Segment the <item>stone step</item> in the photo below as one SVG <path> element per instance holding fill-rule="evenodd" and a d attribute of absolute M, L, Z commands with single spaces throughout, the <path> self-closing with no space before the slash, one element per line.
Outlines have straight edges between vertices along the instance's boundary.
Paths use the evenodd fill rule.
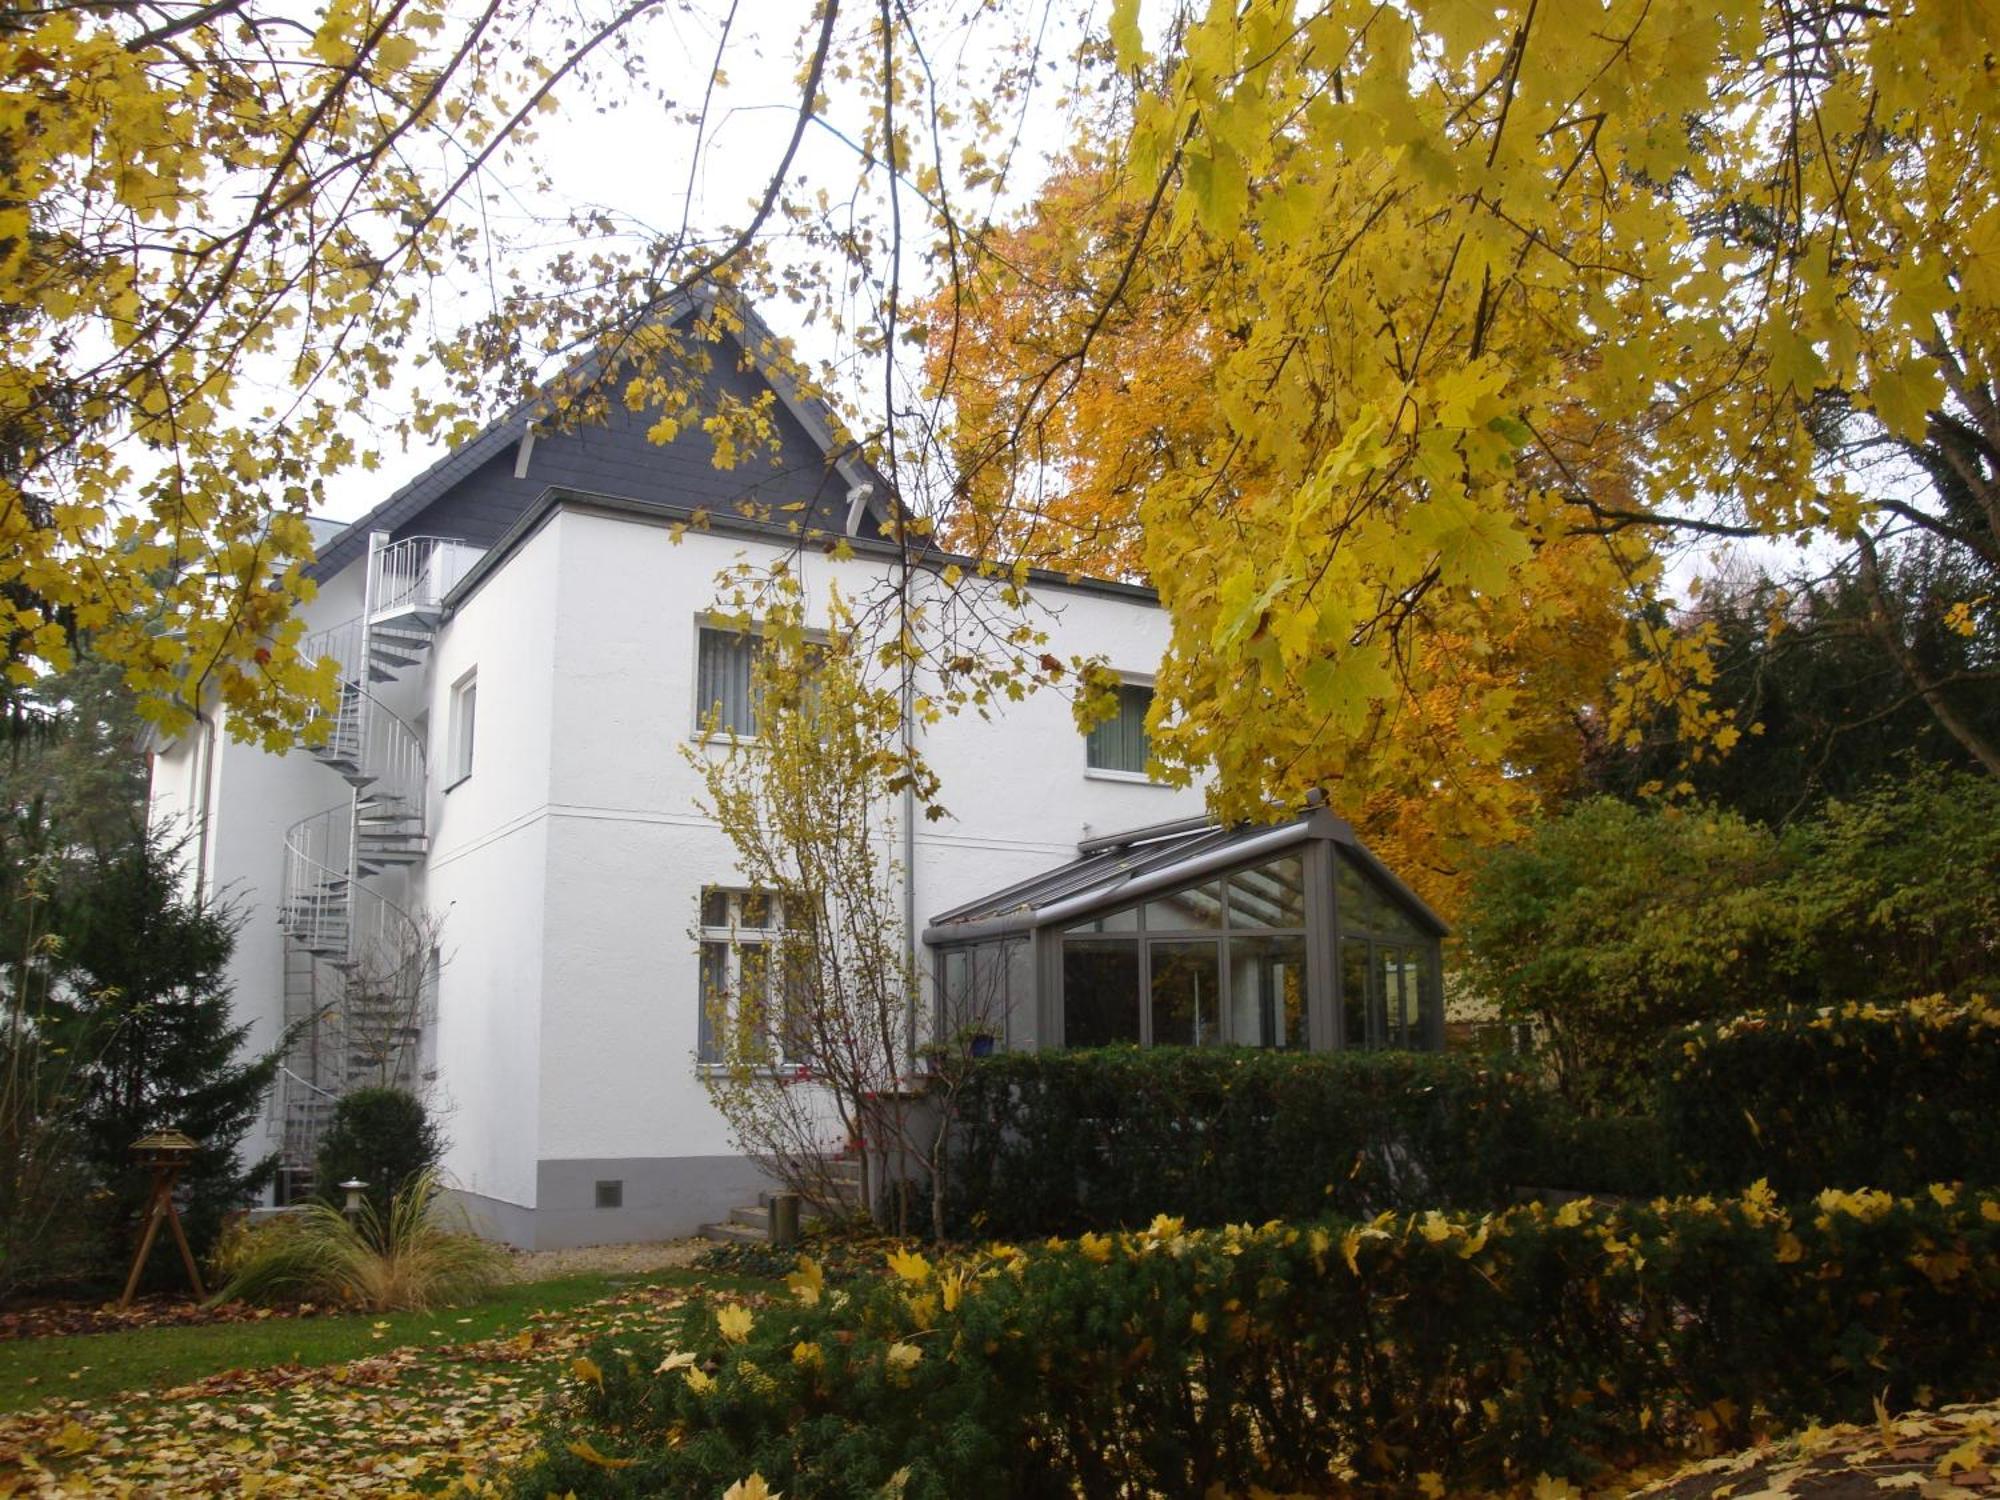
<path fill-rule="evenodd" d="M 767 1244 L 768 1239 L 764 1228 L 754 1229 L 731 1222 L 703 1224 L 700 1231 L 703 1237 L 715 1242 L 727 1244 Z"/>

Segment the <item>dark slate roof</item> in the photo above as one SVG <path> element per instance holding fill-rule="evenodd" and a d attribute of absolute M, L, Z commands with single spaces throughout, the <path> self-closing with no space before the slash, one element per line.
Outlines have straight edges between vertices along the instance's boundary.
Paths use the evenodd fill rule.
<path fill-rule="evenodd" d="M 1320 809 L 1279 824 L 1224 827 L 1204 818 L 1151 826 L 1082 843 L 1078 859 L 936 916 L 923 936 L 928 944 L 947 943 L 987 935 L 1000 926 L 1019 932 L 1050 925 L 1072 925 L 1125 906 L 1145 895 L 1181 888 L 1229 867 L 1262 861 L 1315 838 L 1335 842 L 1355 856 L 1380 885 L 1422 925 L 1442 937 L 1450 929 L 1423 901 L 1362 845 L 1347 823 Z"/>
<path fill-rule="evenodd" d="M 778 394 L 779 460 L 772 466 L 751 458 L 735 470 L 715 470 L 704 438 L 691 431 L 666 444 L 649 443 L 646 418 L 615 408 L 606 424 L 537 436 L 527 476 L 515 477 L 514 458 L 538 415 L 536 403 L 523 404 L 444 457 L 319 547 L 314 574 L 330 577 L 364 553 L 370 533 L 449 535 L 481 546 L 493 546 L 551 486 L 597 491 L 684 511 L 753 508 L 809 517 L 816 530 L 844 531 L 848 488 L 859 481 L 874 486 L 864 535 L 877 536 L 894 503 L 886 481 L 857 454 L 835 451 L 833 417 L 820 401 L 802 396 L 781 373 L 766 367 L 745 344 L 726 337 L 716 344 L 714 384 L 749 399 L 767 388 Z M 777 340 L 751 308 L 739 306 L 753 346 Z M 692 317 L 700 304 L 690 296 L 676 318 Z M 757 366 L 754 375 L 741 370 L 745 356 Z"/>

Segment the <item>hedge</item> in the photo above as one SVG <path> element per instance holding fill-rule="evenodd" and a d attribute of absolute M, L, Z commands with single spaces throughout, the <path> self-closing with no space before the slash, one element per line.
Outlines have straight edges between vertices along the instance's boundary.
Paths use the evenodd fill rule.
<path fill-rule="evenodd" d="M 755 1473 L 790 1500 L 899 1494 L 909 1500 L 1218 1494 L 1496 1488 L 1551 1474 L 1575 1476 L 1749 1440 L 1763 1430 L 1867 1416 L 1873 1405 L 1986 1397 L 2000 1385 L 2000 1195 L 1936 1189 L 1914 1198 L 1832 1192 L 1789 1211 L 1769 1191 L 1616 1210 L 1584 1202 L 1484 1216 L 1384 1215 L 1368 1222 L 1191 1231 L 1177 1221 L 1025 1251 L 1002 1246 L 943 1267 L 903 1252 L 866 1292 L 835 1292 L 803 1261 L 786 1300 L 762 1307 L 698 1303 L 685 1311 L 672 1345 L 626 1330 L 581 1358 L 544 1453 L 516 1478 L 519 1495 L 717 1495 Z"/>
<path fill-rule="evenodd" d="M 1784 1194 L 1799 1195 L 1827 1186 L 1912 1191 L 1927 1181 L 2000 1182 L 2000 1007 L 1981 998 L 1955 1003 L 1936 997 L 1893 1007 L 1862 1005 L 1748 1015 L 1683 1033 L 1676 1066 L 1661 1088 L 1658 1116 L 1676 1186 L 1726 1192 L 1762 1177 Z"/>
<path fill-rule="evenodd" d="M 957 1228 L 1000 1237 L 1031 1237 L 1143 1225 L 1163 1211 L 1199 1225 L 1368 1214 L 1392 1208 L 1501 1206 L 1539 1153 L 1548 1097 L 1532 1080 L 1482 1057 L 1397 1052 L 1293 1054 L 1246 1049 L 1108 1048 L 1014 1054 L 980 1063 L 955 1102 L 954 1169 L 948 1218 Z"/>

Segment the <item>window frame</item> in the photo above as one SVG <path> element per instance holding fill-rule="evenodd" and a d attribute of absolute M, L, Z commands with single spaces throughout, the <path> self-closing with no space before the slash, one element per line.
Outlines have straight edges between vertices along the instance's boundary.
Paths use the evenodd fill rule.
<path fill-rule="evenodd" d="M 755 743 L 758 738 L 754 697 L 751 704 L 752 724 L 749 733 L 737 732 L 720 723 L 712 727 L 708 721 L 709 710 L 716 705 L 702 703 L 702 657 L 704 637 L 710 634 L 741 639 L 751 654 L 750 670 L 754 689 L 755 656 L 762 649 L 763 633 L 759 623 L 736 624 L 710 612 L 695 616 L 694 645 L 690 691 L 691 703 L 691 739 L 699 743 Z"/>
<path fill-rule="evenodd" d="M 1092 747 L 1097 741 L 1098 731 L 1112 720 L 1106 719 L 1083 734 L 1085 757 L 1084 775 L 1088 779 L 1151 785 L 1163 785 L 1147 769 L 1153 762 L 1150 734 L 1142 730 L 1144 741 L 1144 761 L 1137 771 L 1114 766 L 1100 766 L 1092 763 Z M 1143 690 L 1147 697 L 1147 713 L 1149 713 L 1156 691 L 1155 679 L 1149 675 L 1134 673 L 1119 673 L 1117 690 L 1122 699 L 1119 713 L 1123 713 L 1122 696 L 1129 690 Z"/>
<path fill-rule="evenodd" d="M 477 729 L 478 669 L 476 665 L 459 676 L 450 686 L 447 712 L 446 773 L 443 790 L 449 792 L 470 778 L 475 764 Z"/>
<path fill-rule="evenodd" d="M 707 723 L 707 706 L 701 702 L 701 657 L 703 636 L 707 633 L 744 638 L 753 656 L 751 671 L 755 671 L 755 655 L 763 649 L 765 634 L 762 620 L 739 625 L 732 617 L 702 611 L 694 617 L 694 648 L 690 687 L 691 711 L 690 741 L 699 744 L 731 744 L 757 745 L 761 737 L 760 725 L 753 723 L 750 732 L 733 731 L 723 724 L 710 729 Z M 803 631 L 804 639 L 811 645 L 830 646 L 833 638 L 824 630 L 809 627 Z M 758 706 L 752 697 L 753 715 Z"/>
<path fill-rule="evenodd" d="M 811 1065 L 811 1057 L 793 1055 L 786 1047 L 786 1016 L 781 994 L 782 964 L 772 961 L 769 955 L 797 932 L 784 924 L 782 901 L 778 894 L 751 888 L 708 885 L 701 888 L 695 929 L 697 1000 L 695 1066 L 703 1072 L 725 1071 L 730 1065 L 718 1056 L 704 1055 L 704 1039 L 710 1032 L 707 955 L 711 947 L 723 950 L 724 987 L 733 995 L 741 988 L 743 953 L 748 948 L 766 953 L 764 980 L 766 991 L 766 1039 L 770 1057 L 760 1070 L 774 1073 Z M 745 901 L 757 897 L 768 903 L 769 921 L 760 927 L 742 921 Z M 710 896 L 725 897 L 727 925 L 708 924 L 706 909 Z"/>
<path fill-rule="evenodd" d="M 1216 951 L 1216 1035 L 1208 1045 L 1243 1046 L 1269 1051 L 1304 1052 L 1312 1050 L 1310 1011 L 1303 1013 L 1304 1031 L 1296 1043 L 1249 1041 L 1234 1035 L 1234 1020 L 1227 1018 L 1234 999 L 1235 939 L 1297 940 L 1308 977 L 1314 964 L 1309 893 L 1312 879 L 1305 850 L 1289 850 L 1206 875 L 1187 885 L 1153 893 L 1081 923 L 1055 930 L 1056 951 L 1055 972 L 1061 989 L 1056 1028 L 1058 1047 L 1071 1048 L 1068 1023 L 1070 1000 L 1064 954 L 1071 936 L 1087 942 L 1123 942 L 1135 949 L 1139 1027 L 1134 1044 L 1146 1049 L 1156 1046 L 1152 1016 L 1155 943 L 1211 943 Z M 1296 925 L 1276 926 L 1233 922 L 1227 882 L 1254 873 L 1287 858 L 1299 861 L 1299 920 Z M 1150 909 L 1169 905 L 1169 898 L 1181 891 L 1213 886 L 1221 900 L 1215 925 L 1208 927 L 1155 925 Z M 1092 925 L 1129 912 L 1137 918 L 1131 928 L 1108 928 Z"/>

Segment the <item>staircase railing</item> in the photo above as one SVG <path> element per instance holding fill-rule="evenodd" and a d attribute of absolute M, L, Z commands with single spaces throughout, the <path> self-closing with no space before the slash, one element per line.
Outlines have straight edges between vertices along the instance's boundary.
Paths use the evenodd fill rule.
<path fill-rule="evenodd" d="M 348 953 L 352 931 L 350 891 L 353 879 L 351 852 L 355 826 L 351 799 L 297 821 L 287 831 L 280 911 L 281 926 L 311 952 L 322 955 Z"/>
<path fill-rule="evenodd" d="M 383 546 L 374 553 L 375 576 L 371 588 L 373 617 L 416 610 L 435 610 L 483 553 L 459 539 L 429 536 L 408 538 Z"/>
<path fill-rule="evenodd" d="M 368 633 L 365 619 L 358 617 L 307 638 L 302 652 L 310 659 L 332 657 L 339 665 L 340 690 L 333 711 L 316 716 L 332 720 L 317 748 L 354 768 L 349 781 L 371 783 L 374 794 L 402 799 L 414 814 L 423 814 L 426 771 L 424 739 L 386 705 L 368 687 Z"/>

